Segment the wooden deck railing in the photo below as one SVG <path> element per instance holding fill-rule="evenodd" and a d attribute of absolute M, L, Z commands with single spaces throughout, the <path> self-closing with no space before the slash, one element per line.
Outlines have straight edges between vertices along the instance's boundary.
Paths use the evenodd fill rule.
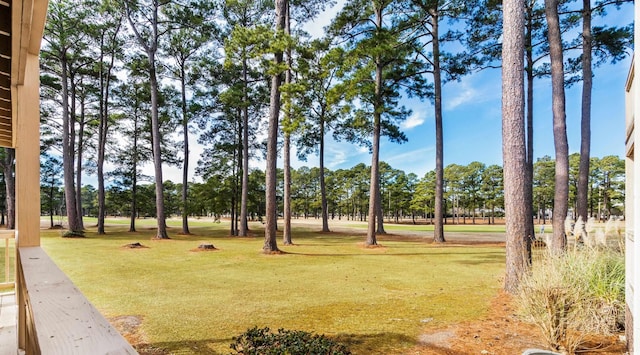
<path fill-rule="evenodd" d="M 41 247 L 19 247 L 17 255 L 18 280 L 16 289 L 19 309 L 19 346 L 28 354 L 138 354 L 134 349 L 83 295 L 70 280 L 54 263 Z"/>
<path fill-rule="evenodd" d="M 14 274 L 12 271 L 15 267 L 15 261 L 12 256 L 16 254 L 12 252 L 15 247 L 15 232 L 12 230 L 0 230 L 0 245 L 4 244 L 4 269 L 4 278 L 0 279 L 3 282 L 0 282 L 0 289 L 5 288 L 10 288 L 14 287 L 15 283 Z"/>

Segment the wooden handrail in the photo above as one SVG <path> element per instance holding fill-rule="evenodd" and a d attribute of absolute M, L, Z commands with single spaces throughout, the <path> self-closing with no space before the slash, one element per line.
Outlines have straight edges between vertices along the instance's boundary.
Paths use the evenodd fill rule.
<path fill-rule="evenodd" d="M 11 276 L 11 266 L 10 240 L 15 240 L 15 230 L 0 230 L 0 240 L 4 238 L 5 244 L 4 267 L 5 273 L 4 282 L 0 282 L 0 288 L 10 288 L 15 286 L 15 282 Z"/>
<path fill-rule="evenodd" d="M 19 289 L 20 296 L 24 301 L 26 313 L 26 335 L 25 350 L 27 354 L 138 354 L 134 349 L 83 295 L 72 282 L 55 264 L 41 247 L 20 247 L 18 251 Z"/>

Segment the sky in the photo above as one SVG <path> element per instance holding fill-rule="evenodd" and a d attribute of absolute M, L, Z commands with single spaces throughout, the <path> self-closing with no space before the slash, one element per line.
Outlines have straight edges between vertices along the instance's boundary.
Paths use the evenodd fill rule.
<path fill-rule="evenodd" d="M 488 165 L 495 164 L 502 165 L 501 99 L 501 73 L 499 69 L 490 69 L 468 75 L 456 82 L 446 83 L 443 88 L 444 165 L 455 164 L 466 165 L 475 160 Z M 592 109 L 592 132 L 591 157 L 614 155 L 624 158 L 625 140 L 625 85 L 631 63 L 630 57 L 615 64 L 606 64 L 594 69 Z M 401 126 L 409 141 L 403 144 L 393 143 L 381 138 L 380 159 L 393 167 L 422 177 L 427 172 L 435 168 L 435 126 L 433 105 L 428 101 L 404 100 L 403 104 L 412 110 L 412 114 Z M 534 155 L 536 159 L 546 155 L 554 157 L 551 102 L 551 79 L 536 79 L 534 86 Z M 326 144 L 325 165 L 329 170 L 348 169 L 360 163 L 371 164 L 371 155 L 367 149 L 349 143 L 330 141 Z M 579 152 L 582 84 L 578 83 L 566 89 L 566 107 L 567 129 L 570 154 Z M 344 2 L 340 0 L 337 5 L 321 14 L 315 21 L 306 24 L 305 29 L 313 35 L 319 36 Z M 633 4 L 620 11 L 610 10 L 606 18 L 606 25 L 623 25 L 633 22 Z M 163 167 L 164 180 L 182 181 L 182 170 L 176 167 Z M 197 137 L 193 136 L 191 140 L 191 171 L 193 171 L 202 149 L 196 142 Z M 298 161 L 293 154 L 292 168 L 319 166 L 317 156 L 309 156 L 306 162 Z M 264 169 L 265 161 L 253 160 L 251 166 Z M 154 171 L 151 165 L 144 170 Z M 279 167 L 282 160 L 279 156 Z"/>

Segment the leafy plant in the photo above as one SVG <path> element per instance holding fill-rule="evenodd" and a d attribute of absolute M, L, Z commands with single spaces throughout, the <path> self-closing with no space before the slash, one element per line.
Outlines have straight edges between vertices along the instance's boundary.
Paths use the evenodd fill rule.
<path fill-rule="evenodd" d="M 303 331 L 279 329 L 276 333 L 272 333 L 268 327 L 262 328 L 252 327 L 238 337 L 234 337 L 234 342 L 229 346 L 235 351 L 231 354 L 256 355 L 284 354 L 295 355 L 315 354 L 338 355 L 347 355 L 352 353 L 345 346 L 337 343 L 323 335 L 318 335 Z"/>

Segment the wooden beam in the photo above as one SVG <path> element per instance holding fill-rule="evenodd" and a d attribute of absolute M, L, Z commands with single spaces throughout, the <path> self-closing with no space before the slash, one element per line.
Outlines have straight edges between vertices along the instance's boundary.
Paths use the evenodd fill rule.
<path fill-rule="evenodd" d="M 0 100 L 0 108 L 2 108 L 7 110 L 11 110 L 12 106 L 11 107 L 11 102 L 4 101 Z"/>
<path fill-rule="evenodd" d="M 0 99 L 11 100 L 11 94 L 10 90 L 5 89 L 0 87 Z"/>
<path fill-rule="evenodd" d="M 29 327 L 33 332 L 35 349 L 31 349 L 33 353 L 54 354 L 89 354 L 93 353 L 110 354 L 138 354 L 135 350 L 85 297 L 72 282 L 55 264 L 41 247 L 19 247 L 18 260 L 22 272 L 19 278 L 24 281 L 23 287 L 28 299 L 26 300 L 27 312 L 31 315 Z"/>
<path fill-rule="evenodd" d="M 10 88 L 10 84 L 11 85 L 9 77 L 3 75 L 1 76 L 0 77 L 0 87 L 9 88 Z M 2 43 L 1 41 L 0 43 Z"/>

